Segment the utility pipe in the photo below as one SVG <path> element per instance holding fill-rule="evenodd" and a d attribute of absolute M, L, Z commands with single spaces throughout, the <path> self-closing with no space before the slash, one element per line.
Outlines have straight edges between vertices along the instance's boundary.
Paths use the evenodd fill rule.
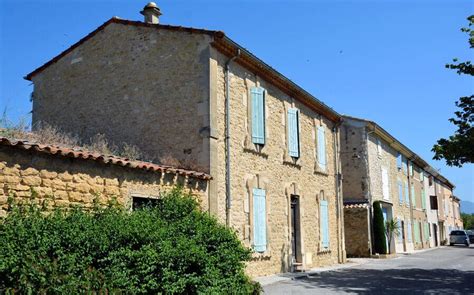
<path fill-rule="evenodd" d="M 230 174 L 230 84 L 229 74 L 230 68 L 230 63 L 240 56 L 240 49 L 237 49 L 237 54 L 226 61 L 225 66 L 225 147 L 226 169 L 226 222 L 226 226 L 229 227 L 230 225 L 230 211 L 232 203 L 231 194 L 231 188 L 230 183 L 231 179 Z"/>
<path fill-rule="evenodd" d="M 336 193 L 336 213 L 338 223 L 337 225 L 338 247 L 338 263 L 344 263 L 344 258 L 345 240 L 343 228 L 343 206 L 341 198 L 341 184 L 342 180 L 339 163 L 339 128 L 343 121 L 339 121 L 333 128 L 333 143 L 334 159 L 335 171 Z"/>

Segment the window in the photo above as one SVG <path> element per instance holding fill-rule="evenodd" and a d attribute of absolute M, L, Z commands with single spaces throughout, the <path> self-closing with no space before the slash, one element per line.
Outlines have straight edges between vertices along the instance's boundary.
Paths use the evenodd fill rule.
<path fill-rule="evenodd" d="M 397 155 L 397 168 L 400 169 L 402 168 L 402 156 L 399 152 Z"/>
<path fill-rule="evenodd" d="M 409 165 L 409 172 L 410 176 L 414 176 L 414 169 L 413 164 L 410 160 Z"/>
<path fill-rule="evenodd" d="M 377 139 L 377 151 L 379 156 L 383 155 L 382 154 L 382 144 L 380 140 L 381 139 Z"/>
<path fill-rule="evenodd" d="M 399 230 L 397 237 L 398 237 L 398 241 L 401 242 L 403 241 L 403 231 L 402 226 L 403 226 L 402 222 L 400 218 L 397 218 L 397 223 Z"/>
<path fill-rule="evenodd" d="M 399 203 L 402 204 L 404 199 L 403 192 L 403 184 L 401 180 L 399 178 L 397 182 L 398 184 L 398 189 L 399 199 Z"/>
<path fill-rule="evenodd" d="M 422 209 L 426 209 L 426 196 L 425 191 L 423 188 L 421 192 L 422 204 Z"/>
<path fill-rule="evenodd" d="M 288 135 L 289 143 L 288 141 L 289 149 L 289 155 L 294 158 L 298 158 L 300 157 L 299 134 L 299 112 L 298 110 L 294 108 L 290 108 L 289 110 L 288 108 Z"/>
<path fill-rule="evenodd" d="M 327 200 L 320 199 L 320 217 L 321 221 L 320 222 L 321 242 L 322 248 L 326 248 L 325 249 L 329 248 L 329 225 L 328 204 Z"/>
<path fill-rule="evenodd" d="M 408 221 L 407 226 L 407 238 L 408 242 L 412 242 L 412 226 L 411 221 Z"/>
<path fill-rule="evenodd" d="M 435 196 L 430 196 L 430 208 L 433 210 L 438 210 L 438 206 L 437 197 Z"/>
<path fill-rule="evenodd" d="M 251 106 L 252 120 L 251 118 L 252 126 L 252 141 L 254 144 L 265 145 L 265 105 L 264 94 L 265 92 L 263 88 L 259 87 L 251 87 Z"/>
<path fill-rule="evenodd" d="M 429 229 L 429 224 L 426 222 L 424 222 L 424 233 L 425 241 L 429 241 L 430 232 Z"/>
<path fill-rule="evenodd" d="M 420 181 L 423 182 L 424 180 L 424 171 L 422 170 L 420 170 Z"/>
<path fill-rule="evenodd" d="M 408 174 L 408 167 L 407 169 L 408 162 L 407 157 L 406 159 L 403 155 L 402 157 L 402 169 L 404 173 Z"/>
<path fill-rule="evenodd" d="M 262 189 L 254 188 L 253 191 L 253 237 L 254 239 L 253 244 L 255 252 L 265 252 L 267 244 L 266 237 L 266 192 Z"/>
<path fill-rule="evenodd" d="M 415 235 L 415 242 L 419 243 L 421 242 L 420 237 L 420 227 L 419 222 L 416 222 L 415 220 L 415 227 L 414 225 Z"/>
<path fill-rule="evenodd" d="M 132 199 L 132 209 L 133 211 L 142 209 L 147 208 L 153 208 L 159 206 L 161 199 L 156 198 L 152 198 L 144 197 L 133 196 Z"/>
<path fill-rule="evenodd" d="M 416 208 L 416 200 L 415 189 L 412 183 L 411 187 L 411 191 L 412 199 L 413 207 Z"/>
<path fill-rule="evenodd" d="M 431 176 L 430 175 L 428 179 L 429 181 L 429 186 L 433 186 L 433 177 Z"/>
<path fill-rule="evenodd" d="M 406 181 L 404 182 L 405 188 L 405 198 L 407 206 L 409 205 L 410 201 L 408 182 Z"/>
<path fill-rule="evenodd" d="M 321 171 L 326 171 L 326 147 L 325 130 L 324 126 L 318 126 L 317 131 L 317 148 L 318 166 Z"/>
<path fill-rule="evenodd" d="M 382 179 L 383 197 L 386 200 L 390 199 L 389 198 L 389 178 L 387 169 L 384 167 L 382 167 Z"/>

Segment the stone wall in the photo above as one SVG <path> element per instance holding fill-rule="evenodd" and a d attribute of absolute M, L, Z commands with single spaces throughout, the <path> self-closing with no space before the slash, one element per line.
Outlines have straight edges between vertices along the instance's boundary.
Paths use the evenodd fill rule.
<path fill-rule="evenodd" d="M 370 226 L 369 213 L 368 208 L 365 207 L 361 208 L 344 208 L 344 229 L 346 245 L 346 250 L 348 257 L 369 257 L 371 253 L 370 252 Z"/>
<path fill-rule="evenodd" d="M 337 263 L 343 256 L 342 216 L 338 212 L 336 196 L 336 185 L 334 144 L 338 142 L 338 136 L 333 131 L 334 124 L 261 78 L 237 64 L 231 63 L 230 92 L 231 188 L 232 202 L 230 221 L 232 226 L 246 245 L 252 246 L 252 188 L 257 187 L 266 189 L 267 209 L 267 232 L 268 250 L 264 253 L 255 255 L 247 270 L 250 275 L 257 276 L 289 271 L 291 251 L 290 242 L 290 199 L 292 194 L 299 196 L 300 204 L 302 261 L 304 269 Z M 219 159 L 211 169 L 212 181 L 216 186 L 219 219 L 225 221 L 225 143 L 224 139 L 225 125 L 225 94 L 224 65 L 228 58 L 212 49 L 211 54 L 211 89 L 216 89 L 215 94 L 211 94 L 211 121 L 216 140 L 211 143 L 211 158 Z M 265 88 L 266 139 L 264 148 L 258 151 L 251 141 L 250 106 L 250 89 L 253 85 Z M 289 107 L 297 107 L 300 111 L 300 144 L 301 156 L 295 164 L 288 155 L 286 115 Z M 321 248 L 319 213 L 319 201 L 323 198 L 329 201 L 330 251 Z M 316 154 L 316 126 L 321 125 L 326 128 L 327 172 L 317 171 Z"/>
<path fill-rule="evenodd" d="M 207 210 L 208 206 L 207 189 L 207 181 L 170 174 L 164 174 L 123 167 L 115 165 L 105 165 L 95 161 L 54 156 L 30 151 L 13 150 L 9 147 L 0 146 L 0 202 L 0 216 L 4 216 L 8 207 L 7 200 L 12 196 L 15 202 L 25 202 L 32 201 L 39 204 L 46 204 L 51 207 L 65 207 L 80 206 L 86 208 L 92 207 L 95 201 L 104 206 L 114 200 L 127 208 L 131 208 L 133 197 L 146 197 L 157 198 L 162 193 L 168 191 L 177 185 L 182 185 L 185 191 L 194 194 L 198 199 L 203 210 Z"/>
<path fill-rule="evenodd" d="M 87 140 L 98 133 L 104 134 L 108 140 L 121 147 L 124 143 L 138 146 L 140 150 L 151 158 L 170 156 L 208 173 L 209 165 L 209 72 L 209 42 L 212 38 L 205 34 L 200 34 L 147 27 L 111 23 L 88 40 L 33 77 L 34 88 L 33 97 L 33 125 L 42 120 L 69 133 L 77 134 L 81 139 Z"/>
<path fill-rule="evenodd" d="M 348 200 L 369 199 L 369 181 L 368 174 L 367 151 L 367 136 L 365 123 L 348 119 L 343 119 L 351 123 L 346 123 L 341 126 L 341 162 L 343 178 L 344 196 L 344 200 Z"/>

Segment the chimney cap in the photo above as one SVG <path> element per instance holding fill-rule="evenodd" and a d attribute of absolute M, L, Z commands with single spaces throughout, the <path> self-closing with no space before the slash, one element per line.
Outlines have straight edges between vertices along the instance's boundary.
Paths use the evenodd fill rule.
<path fill-rule="evenodd" d="M 149 8 L 157 8 L 157 6 L 155 2 L 149 2 L 144 8 L 144 9 Z"/>
<path fill-rule="evenodd" d="M 145 16 L 145 21 L 146 23 L 157 24 L 159 23 L 159 16 L 162 15 L 162 14 L 158 6 L 153 2 L 149 2 L 143 9 L 140 13 Z"/>

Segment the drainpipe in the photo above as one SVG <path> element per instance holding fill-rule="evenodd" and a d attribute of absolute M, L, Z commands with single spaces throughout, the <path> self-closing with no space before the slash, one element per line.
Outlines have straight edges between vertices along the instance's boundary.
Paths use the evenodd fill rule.
<path fill-rule="evenodd" d="M 333 128 L 333 144 L 334 156 L 336 191 L 336 215 L 338 223 L 337 226 L 338 248 L 338 263 L 345 263 L 344 251 L 345 253 L 345 240 L 343 228 L 343 210 L 341 190 L 341 186 L 342 178 L 339 163 L 340 163 L 339 156 L 339 128 L 343 121 L 339 121 Z"/>
<path fill-rule="evenodd" d="M 226 222 L 226 226 L 230 228 L 230 212 L 232 200 L 231 197 L 231 188 L 230 183 L 231 179 L 230 174 L 230 84 L 229 74 L 230 68 L 230 63 L 240 56 L 240 49 L 238 49 L 236 55 L 227 60 L 225 64 L 225 116 L 225 147 L 226 169 Z"/>

